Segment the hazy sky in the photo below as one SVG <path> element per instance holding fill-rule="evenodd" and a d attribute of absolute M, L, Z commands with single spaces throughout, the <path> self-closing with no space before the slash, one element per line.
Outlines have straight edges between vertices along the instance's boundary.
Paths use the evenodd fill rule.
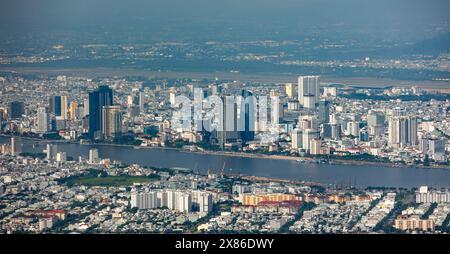
<path fill-rule="evenodd" d="M 385 36 L 400 39 L 417 39 L 426 38 L 439 33 L 449 31 L 449 19 L 450 1 L 446 0 L 248 0 L 83 0 L 0 0 L 0 30 L 4 35 L 40 32 L 83 32 L 90 31 L 107 33 L 140 32 L 148 32 L 155 35 L 155 40 L 160 38 L 190 39 L 194 38 L 217 39 L 221 36 L 231 36 L 235 38 L 256 38 L 281 36 L 287 38 L 314 32 L 314 27 L 327 27 L 340 36 L 356 37 L 368 35 L 377 36 L 381 39 Z"/>

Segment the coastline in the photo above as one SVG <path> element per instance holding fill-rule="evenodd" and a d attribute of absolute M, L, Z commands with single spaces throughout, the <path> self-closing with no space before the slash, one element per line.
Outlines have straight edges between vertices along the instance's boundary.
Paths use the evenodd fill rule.
<path fill-rule="evenodd" d="M 194 151 L 171 147 L 149 146 L 138 146 L 123 144 L 101 143 L 83 143 L 67 140 L 54 140 L 21 136 L 16 136 L 23 139 L 49 143 L 61 143 L 83 145 L 107 146 L 126 147 L 137 149 L 146 149 L 169 150 L 186 153 L 205 154 L 210 155 L 236 157 L 258 159 L 285 160 L 293 161 L 306 164 L 316 164 L 313 158 L 282 155 L 272 155 L 240 152 L 220 151 L 203 150 L 199 151 Z M 333 165 L 365 166 L 364 165 L 388 167 L 393 168 L 405 168 L 428 169 L 450 169 L 450 165 L 440 166 L 407 165 L 397 164 L 390 162 L 378 162 L 355 160 L 334 159 L 330 159 L 329 162 L 324 164 Z M 0 134 L 0 137 L 4 137 L 11 138 L 13 135 Z M 306 161 L 297 161 L 301 159 Z"/>

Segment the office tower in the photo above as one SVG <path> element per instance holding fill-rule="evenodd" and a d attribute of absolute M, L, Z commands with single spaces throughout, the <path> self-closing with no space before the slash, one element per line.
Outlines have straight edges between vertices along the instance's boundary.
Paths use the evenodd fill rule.
<path fill-rule="evenodd" d="M 360 129 L 359 126 L 359 122 L 353 121 L 351 121 L 347 123 L 347 134 L 352 136 L 360 138 L 359 137 L 359 133 Z"/>
<path fill-rule="evenodd" d="M 311 146 L 310 150 L 310 154 L 314 155 L 318 155 L 321 154 L 321 140 L 319 138 L 315 138 L 311 140 L 311 142 L 310 146 Z"/>
<path fill-rule="evenodd" d="M 90 149 L 89 152 L 89 163 L 94 164 L 99 162 L 99 158 L 98 149 Z"/>
<path fill-rule="evenodd" d="M 83 117 L 88 116 L 89 114 L 89 97 L 85 98 L 83 103 L 84 113 Z"/>
<path fill-rule="evenodd" d="M 398 117 L 391 117 L 389 123 L 389 146 L 396 148 L 400 147 L 413 146 L 417 145 L 418 140 L 417 135 L 417 118 L 409 116 L 410 117 L 403 116 Z"/>
<path fill-rule="evenodd" d="M 68 105 L 67 96 L 61 96 L 61 115 L 62 119 L 66 120 L 68 117 Z"/>
<path fill-rule="evenodd" d="M 122 117 L 120 109 L 120 106 L 116 105 L 117 106 L 105 106 L 104 105 L 102 115 L 103 113 L 102 120 L 102 132 L 105 139 L 112 139 L 116 138 L 120 136 L 122 132 Z"/>
<path fill-rule="evenodd" d="M 14 101 L 10 103 L 9 110 L 9 115 L 11 119 L 16 119 L 21 118 L 24 113 L 24 102 L 18 101 Z"/>
<path fill-rule="evenodd" d="M 100 139 L 103 137 L 102 132 L 103 128 L 102 124 L 103 122 L 102 115 L 104 106 L 111 106 L 113 103 L 113 91 L 107 86 L 100 86 L 98 89 L 90 93 L 89 94 L 89 138 L 92 140 L 96 139 Z"/>
<path fill-rule="evenodd" d="M 139 92 L 139 108 L 141 112 L 144 112 L 145 98 L 145 93 L 143 92 Z"/>
<path fill-rule="evenodd" d="M 302 141 L 303 145 L 303 149 L 307 150 L 305 151 L 310 151 L 312 146 L 311 145 L 311 141 L 316 138 L 318 138 L 318 131 L 311 129 L 307 129 L 303 131 L 303 139 Z"/>
<path fill-rule="evenodd" d="M 61 116 L 61 96 L 55 96 L 49 99 L 49 113 L 54 115 L 57 116 Z"/>
<path fill-rule="evenodd" d="M 223 147 L 225 143 L 230 142 L 236 142 L 240 140 L 245 143 L 254 139 L 255 131 L 255 108 L 252 100 L 246 100 L 249 96 L 253 96 L 251 92 L 243 90 L 242 95 L 243 100 L 241 102 L 227 103 L 227 99 L 224 99 L 223 108 L 222 131 L 217 131 L 217 138 L 221 147 Z"/>
<path fill-rule="evenodd" d="M 40 133 L 46 133 L 48 130 L 48 117 L 47 113 L 46 108 L 42 107 L 40 108 L 38 108 L 37 115 L 37 132 Z"/>
<path fill-rule="evenodd" d="M 14 156 L 18 156 L 22 151 L 21 143 L 19 139 L 15 137 L 11 137 L 11 145 L 10 143 L 11 151 L 11 155 Z"/>
<path fill-rule="evenodd" d="M 58 148 L 56 144 L 47 144 L 46 147 L 46 159 L 49 160 L 53 160 L 55 159 L 58 152 Z"/>
<path fill-rule="evenodd" d="M 375 136 L 380 136 L 384 133 L 385 127 L 385 117 L 383 113 L 381 112 L 374 111 L 370 110 L 367 116 L 368 130 L 369 134 Z"/>
<path fill-rule="evenodd" d="M 303 147 L 303 133 L 301 129 L 296 128 L 292 131 L 291 135 L 292 143 L 291 145 L 293 150 L 294 149 L 297 150 Z"/>
<path fill-rule="evenodd" d="M 324 123 L 321 128 L 321 137 L 325 139 L 331 139 L 332 137 L 332 131 L 331 124 L 329 123 Z"/>
<path fill-rule="evenodd" d="M 341 136 L 341 132 L 342 130 L 341 125 L 336 123 L 332 123 L 331 125 L 330 123 L 331 131 L 331 138 L 335 140 L 339 140 Z"/>
<path fill-rule="evenodd" d="M 295 90 L 294 90 L 295 88 L 293 84 L 291 83 L 286 83 L 285 88 L 285 92 L 288 98 L 294 98 L 295 94 Z"/>
<path fill-rule="evenodd" d="M 329 123 L 330 107 L 330 102 L 326 100 L 322 100 L 320 101 L 319 102 L 319 122 L 323 124 L 325 123 Z"/>
<path fill-rule="evenodd" d="M 309 104 L 311 104 L 313 100 L 314 104 L 319 102 L 320 96 L 320 89 L 319 76 L 299 76 L 298 79 L 298 97 L 300 104 L 302 104 L 305 108 L 305 95 L 308 97 L 313 97 L 308 99 Z"/>
<path fill-rule="evenodd" d="M 69 119 L 72 120 L 76 120 L 78 117 L 78 112 L 77 114 L 78 106 L 78 105 L 76 101 L 72 101 L 70 104 L 69 109 Z"/>

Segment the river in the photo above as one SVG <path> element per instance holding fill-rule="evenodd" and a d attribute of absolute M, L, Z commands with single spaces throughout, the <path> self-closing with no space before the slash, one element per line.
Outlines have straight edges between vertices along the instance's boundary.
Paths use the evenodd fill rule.
<path fill-rule="evenodd" d="M 72 157 L 76 160 L 79 156 L 88 157 L 89 148 L 98 148 L 100 157 L 120 161 L 127 164 L 139 164 L 144 166 L 163 167 L 169 168 L 178 167 L 195 169 L 205 174 L 209 169 L 219 172 L 225 163 L 225 173 L 231 173 L 282 179 L 302 180 L 326 184 L 349 185 L 354 185 L 358 187 L 376 186 L 391 187 L 402 187 L 409 188 L 424 185 L 436 187 L 450 187 L 450 169 L 399 168 L 371 165 L 345 165 L 311 164 L 300 163 L 292 160 L 285 160 L 261 158 L 234 157 L 224 155 L 196 153 L 156 148 L 144 148 L 136 149 L 132 147 L 105 145 L 91 145 L 71 143 L 58 143 L 58 150 L 66 152 L 68 156 Z M 23 152 L 42 152 L 45 148 L 45 142 L 39 142 L 27 139 L 21 139 Z M 11 138 L 5 137 L 0 137 L 0 143 L 9 143 Z"/>

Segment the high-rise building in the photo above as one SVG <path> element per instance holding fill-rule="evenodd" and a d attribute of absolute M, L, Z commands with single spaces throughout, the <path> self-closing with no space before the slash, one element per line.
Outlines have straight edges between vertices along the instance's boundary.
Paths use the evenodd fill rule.
<path fill-rule="evenodd" d="M 52 160 L 56 159 L 56 156 L 58 152 L 58 148 L 56 144 L 47 144 L 46 147 L 46 159 L 48 160 Z"/>
<path fill-rule="evenodd" d="M 416 146 L 418 142 L 417 131 L 417 118 L 410 116 L 402 116 L 398 117 L 391 117 L 389 121 L 389 145 L 396 148 L 401 147 L 412 146 Z"/>
<path fill-rule="evenodd" d="M 22 151 L 21 143 L 20 140 L 15 137 L 11 137 L 11 141 L 10 145 L 11 149 L 11 155 L 14 156 L 18 156 Z"/>
<path fill-rule="evenodd" d="M 314 155 L 318 155 L 321 154 L 321 142 L 322 142 L 319 138 L 315 138 L 311 140 L 310 149 L 310 154 Z"/>
<path fill-rule="evenodd" d="M 285 92 L 288 98 L 294 98 L 295 96 L 295 86 L 291 83 L 286 83 L 285 88 Z"/>
<path fill-rule="evenodd" d="M 370 110 L 367 116 L 368 132 L 371 135 L 375 136 L 379 136 L 383 135 L 385 128 L 385 117 L 383 113 L 381 112 L 374 111 Z"/>
<path fill-rule="evenodd" d="M 322 100 L 320 101 L 319 102 L 319 122 L 323 124 L 325 123 L 329 123 L 330 107 L 330 102 L 326 100 Z"/>
<path fill-rule="evenodd" d="M 320 89 L 319 76 L 299 76 L 298 79 L 298 98 L 301 105 L 305 106 L 305 96 L 310 97 L 312 96 L 311 100 L 315 103 L 314 104 L 319 102 L 320 96 Z"/>
<path fill-rule="evenodd" d="M 303 147 L 303 133 L 301 129 L 296 128 L 292 131 L 291 135 L 292 143 L 291 145 L 293 150 L 294 149 L 297 150 Z"/>
<path fill-rule="evenodd" d="M 250 99 L 246 100 L 249 96 L 253 96 L 251 92 L 243 90 L 242 95 L 243 101 L 240 102 L 228 103 L 226 98 L 224 99 L 223 108 L 222 131 L 217 131 L 217 138 L 219 142 L 219 145 L 223 147 L 225 143 L 230 142 L 235 142 L 239 140 L 245 143 L 254 139 L 255 131 L 255 110 L 254 105 Z"/>
<path fill-rule="evenodd" d="M 120 106 L 116 105 L 114 106 L 105 106 L 103 107 L 102 126 L 102 132 L 104 136 L 105 139 L 112 139 L 116 138 L 120 136 L 122 132 L 122 115 L 120 110 Z"/>
<path fill-rule="evenodd" d="M 307 129 L 303 131 L 303 142 L 302 140 L 303 145 L 303 149 L 307 150 L 305 151 L 310 151 L 312 146 L 312 140 L 319 137 L 318 132 L 319 131 L 311 129 Z"/>
<path fill-rule="evenodd" d="M 99 162 L 99 158 L 98 149 L 90 149 L 89 152 L 89 163 L 94 164 Z"/>
<path fill-rule="evenodd" d="M 77 114 L 78 107 L 78 103 L 76 101 L 72 101 L 70 104 L 69 109 L 69 119 L 72 120 L 76 120 L 78 117 L 78 112 Z"/>
<path fill-rule="evenodd" d="M 145 93 L 143 92 L 139 92 L 139 108 L 141 112 L 144 112 L 145 98 Z"/>
<path fill-rule="evenodd" d="M 49 99 L 49 113 L 50 113 L 56 116 L 61 116 L 61 96 L 55 96 Z"/>
<path fill-rule="evenodd" d="M 98 89 L 90 93 L 89 94 L 89 138 L 92 140 L 96 139 L 100 139 L 103 137 L 102 133 L 103 127 L 102 125 L 103 121 L 102 116 L 103 118 L 103 106 L 111 106 L 113 103 L 113 90 L 106 86 L 100 86 Z"/>
<path fill-rule="evenodd" d="M 68 118 L 68 105 L 67 96 L 61 96 L 61 116 L 63 120 L 64 118 L 64 120 Z"/>
<path fill-rule="evenodd" d="M 359 122 L 353 121 L 349 121 L 351 122 L 347 122 L 347 134 L 352 136 L 360 138 L 359 137 L 360 131 Z"/>
<path fill-rule="evenodd" d="M 49 124 L 46 108 L 42 107 L 37 109 L 37 132 L 40 133 L 46 133 L 48 130 L 48 122 Z"/>
<path fill-rule="evenodd" d="M 11 119 L 16 119 L 21 118 L 24 113 L 24 102 L 18 101 L 14 101 L 10 103 L 9 108 L 9 115 Z"/>

